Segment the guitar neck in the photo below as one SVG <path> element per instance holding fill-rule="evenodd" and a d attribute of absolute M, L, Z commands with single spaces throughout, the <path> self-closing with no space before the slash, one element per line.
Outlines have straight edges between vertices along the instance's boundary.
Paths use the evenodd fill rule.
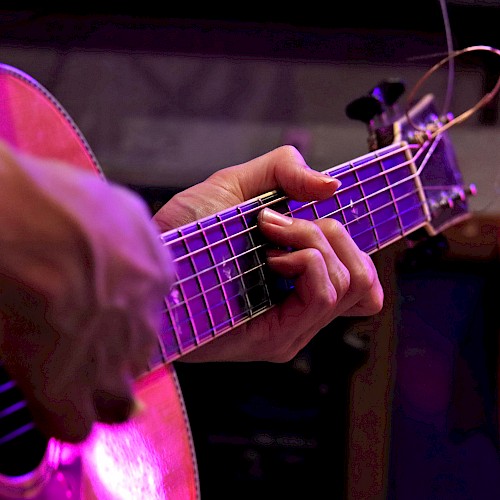
<path fill-rule="evenodd" d="M 293 283 L 287 282 L 271 274 L 265 263 L 265 249 L 268 244 L 257 230 L 257 214 L 266 206 L 286 215 L 310 220 L 333 218 L 342 223 L 359 247 L 367 253 L 372 253 L 427 224 L 429 213 L 416 162 L 423 152 L 420 147 L 401 143 L 392 145 L 323 172 L 342 181 L 342 187 L 329 199 L 311 202 L 297 202 L 275 192 L 268 193 L 214 215 L 165 233 L 161 237 L 174 259 L 177 270 L 177 280 L 171 292 L 165 299 L 165 313 L 157 350 L 152 360 L 152 367 L 174 360 L 269 309 L 293 287 Z M 412 155 L 412 148 L 417 150 L 417 156 Z"/>

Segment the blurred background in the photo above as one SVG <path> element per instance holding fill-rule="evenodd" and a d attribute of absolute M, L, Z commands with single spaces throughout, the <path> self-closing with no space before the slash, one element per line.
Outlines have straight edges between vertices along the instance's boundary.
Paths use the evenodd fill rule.
<path fill-rule="evenodd" d="M 279 494 L 286 498 L 488 499 L 500 496 L 497 423 L 498 244 L 497 235 L 500 210 L 500 127 L 497 97 L 450 133 L 465 182 L 477 185 L 478 195 L 469 201 L 474 223 L 463 225 L 421 249 L 390 249 L 391 308 L 375 323 L 337 321 L 320 334 L 296 359 L 283 365 L 178 366 L 198 457 L 202 498 L 270 498 Z M 0 7 L 0 62 L 14 66 L 41 82 L 60 102 L 86 137 L 107 178 L 136 189 L 154 211 L 177 191 L 202 180 L 217 169 L 248 160 L 282 144 L 295 144 L 313 169 L 323 170 L 368 153 L 366 123 L 346 118 L 345 107 L 384 80 L 400 79 L 407 87 L 398 104 L 406 107 L 405 97 L 426 71 L 446 55 L 451 43 L 454 50 L 477 44 L 500 47 L 500 1 L 427 1 L 407 7 L 393 0 L 375 3 L 342 3 L 342 8 L 318 2 L 277 8 L 255 4 L 223 8 L 212 5 L 189 9 L 146 2 L 84 8 L 76 4 L 27 7 L 3 1 Z M 459 58 L 435 73 L 421 91 L 434 93 L 437 107 L 457 115 L 474 105 L 498 80 L 500 64 L 499 56 L 482 51 Z M 382 252 L 378 264 L 383 272 L 388 263 Z"/>

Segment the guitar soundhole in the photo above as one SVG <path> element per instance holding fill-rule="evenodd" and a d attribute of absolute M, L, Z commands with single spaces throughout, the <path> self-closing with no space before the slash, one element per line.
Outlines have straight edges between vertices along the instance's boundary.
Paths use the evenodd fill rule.
<path fill-rule="evenodd" d="M 44 457 L 48 442 L 47 438 L 38 430 L 33 421 L 32 416 L 24 400 L 22 393 L 9 376 L 2 365 L 0 365 L 0 473 L 6 476 L 17 477 L 33 471 L 38 467 Z"/>

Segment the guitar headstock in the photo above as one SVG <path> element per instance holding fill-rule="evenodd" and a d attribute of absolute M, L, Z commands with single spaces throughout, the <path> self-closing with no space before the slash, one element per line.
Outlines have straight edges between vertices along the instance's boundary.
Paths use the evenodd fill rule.
<path fill-rule="evenodd" d="M 367 125 L 369 135 L 368 139 L 369 149 L 373 151 L 392 144 L 407 143 L 413 146 L 413 157 L 416 169 L 415 173 L 422 187 L 423 201 L 428 208 L 429 220 L 426 228 L 429 235 L 434 235 L 470 216 L 467 200 L 469 196 L 476 194 L 475 185 L 465 185 L 450 137 L 444 127 L 453 117 L 449 114 L 441 116 L 436 109 L 433 96 L 429 93 L 415 103 L 406 111 L 399 107 L 397 101 L 404 91 L 404 84 L 399 81 L 388 81 L 381 83 L 370 91 L 368 95 L 355 100 L 347 106 L 346 113 L 350 118 L 362 121 Z"/>

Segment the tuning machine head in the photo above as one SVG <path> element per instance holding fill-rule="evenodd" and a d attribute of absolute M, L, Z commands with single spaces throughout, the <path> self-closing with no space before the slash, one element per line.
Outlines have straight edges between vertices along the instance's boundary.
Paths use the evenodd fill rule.
<path fill-rule="evenodd" d="M 368 92 L 368 94 L 352 101 L 346 106 L 346 114 L 348 118 L 364 122 L 369 126 L 376 120 L 387 121 L 388 117 L 393 115 L 396 104 L 398 100 L 405 91 L 405 85 L 400 79 L 388 79 L 380 82 Z"/>

